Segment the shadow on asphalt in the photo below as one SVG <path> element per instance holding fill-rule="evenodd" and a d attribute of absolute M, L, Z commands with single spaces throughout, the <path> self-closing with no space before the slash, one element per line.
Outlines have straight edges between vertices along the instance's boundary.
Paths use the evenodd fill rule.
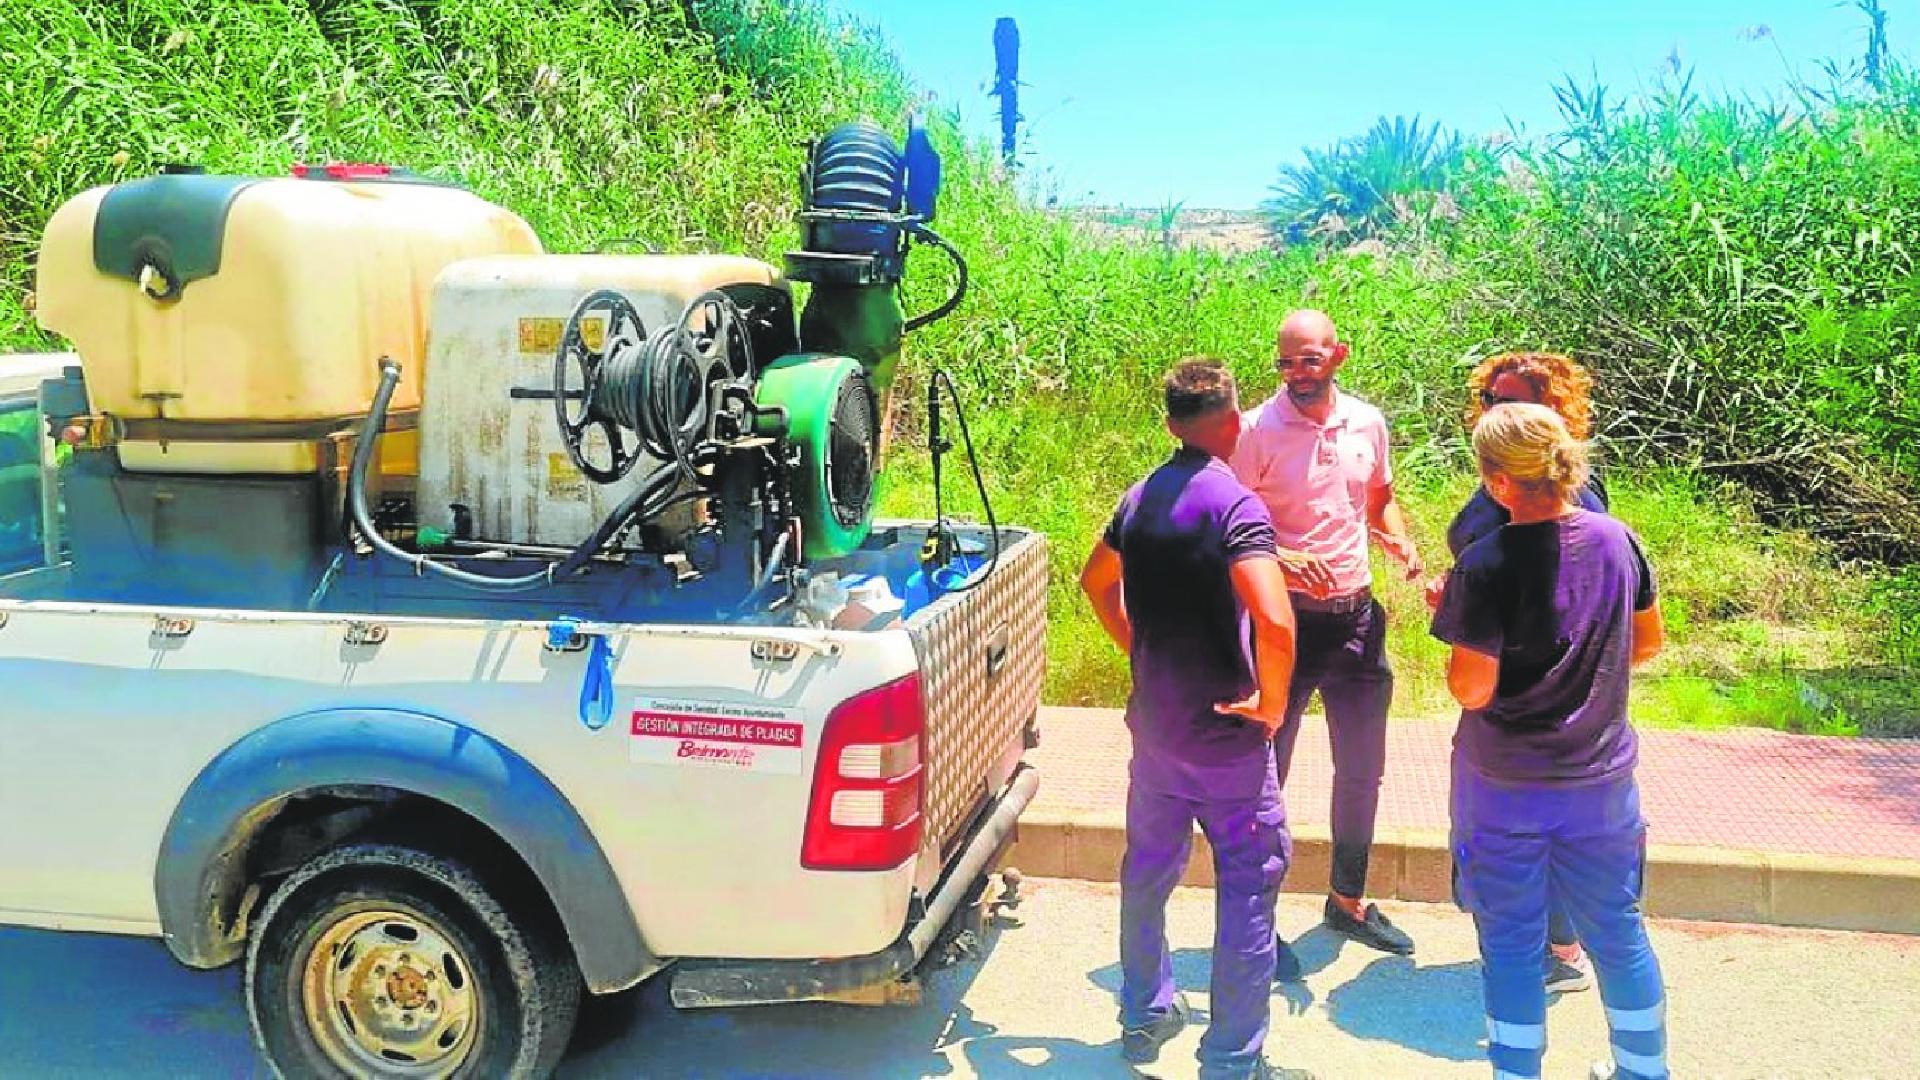
<path fill-rule="evenodd" d="M 1330 966 L 1340 955 L 1346 939 L 1322 926 L 1316 926 L 1290 942 L 1300 963 L 1303 977 L 1315 975 Z M 1207 993 L 1211 980 L 1210 950 L 1186 948 L 1174 950 L 1171 956 L 1175 986 L 1181 991 L 1188 993 Z M 1316 1001 L 1313 991 L 1303 982 L 1276 983 L 1274 993 L 1285 1000 L 1287 1013 L 1301 1014 Z M 1113 963 L 1087 973 L 1089 981 L 1118 1000 L 1122 978 L 1119 963 Z M 1205 1011 L 1195 1008 L 1197 1022 L 1205 1022 Z"/>
<path fill-rule="evenodd" d="M 0 1074 L 23 1077 L 136 1077 L 251 1078 L 271 1075 L 254 1051 L 241 996 L 238 966 L 206 973 L 181 967 L 158 939 L 0 928 Z"/>
<path fill-rule="evenodd" d="M 670 1006 L 664 978 L 611 997 L 589 998 L 560 1075 L 564 1077 L 648 1077 L 914 1078 L 954 1074 L 951 1053 L 981 1078 L 1134 1075 L 1119 1060 L 1117 1048 L 1064 1039 L 998 1036 L 996 1026 L 976 1018 L 962 1000 L 1005 933 L 1020 933 L 1018 920 L 990 921 L 974 956 L 928 976 L 924 1003 L 914 1007 L 880 1008 L 818 1004 L 681 1012 Z M 0 1074 L 9 1077 L 195 1078 L 244 1080 L 271 1075 L 253 1048 L 241 994 L 238 965 L 207 973 L 179 966 L 158 940 L 0 927 Z"/>
<path fill-rule="evenodd" d="M 1327 993 L 1326 1010 L 1336 1027 L 1360 1040 L 1391 1042 L 1431 1057 L 1457 1062 L 1484 1061 L 1485 1014 L 1483 1008 L 1479 962 L 1471 961 L 1427 967 L 1417 966 L 1411 957 L 1387 956 L 1369 963 L 1358 975 Z"/>
<path fill-rule="evenodd" d="M 990 920 L 973 956 L 927 975 L 924 1002 L 911 1008 L 882 1008 L 816 1003 L 737 1009 L 678 1011 L 670 1005 L 666 978 L 589 1003 L 560 1075 L 566 1078 L 709 1077 L 792 1078 L 856 1077 L 889 1080 L 953 1075 L 956 1069 L 945 1053 L 955 1053 L 973 1074 L 986 1079 L 1056 1075 L 1128 1077 L 1134 1075 L 1119 1059 L 1116 1044 L 1101 1046 L 1070 1039 L 999 1036 L 993 1024 L 977 1019 L 962 1000 L 1006 933 L 1020 933 L 1018 919 Z"/>
<path fill-rule="evenodd" d="M 1478 961 L 1420 968 L 1411 957 L 1384 956 L 1368 964 L 1359 974 L 1327 992 L 1323 1007 L 1334 1026 L 1360 1040 L 1391 1042 L 1437 1059 L 1466 1062 L 1483 1060 L 1485 1026 Z M 1336 961 L 1348 943 L 1344 937 L 1318 925 L 1291 942 L 1307 979 L 1324 971 Z M 1318 1000 L 1305 981 L 1275 984 L 1276 1007 L 1269 1044 L 1282 1045 L 1285 1038 L 1285 1015 L 1302 1015 Z M 1211 974 L 1209 949 L 1176 949 L 1171 956 L 1176 986 L 1185 993 L 1207 993 Z M 1087 976 L 1096 987 L 1118 996 L 1122 974 L 1117 963 L 1091 971 Z M 1205 1012 L 1196 1008 L 1196 1023 L 1206 1023 Z"/>

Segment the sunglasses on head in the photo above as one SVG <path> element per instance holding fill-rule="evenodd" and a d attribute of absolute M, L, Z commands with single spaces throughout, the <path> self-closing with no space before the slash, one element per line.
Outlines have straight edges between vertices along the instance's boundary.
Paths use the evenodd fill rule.
<path fill-rule="evenodd" d="M 1498 395 L 1489 390 L 1483 389 L 1478 395 L 1483 408 L 1492 408 L 1498 405 L 1517 403 L 1532 403 L 1530 399 L 1524 398 Z"/>

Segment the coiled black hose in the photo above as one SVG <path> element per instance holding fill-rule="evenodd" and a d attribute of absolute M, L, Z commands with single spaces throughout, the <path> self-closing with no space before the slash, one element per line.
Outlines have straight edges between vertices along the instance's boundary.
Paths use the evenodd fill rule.
<path fill-rule="evenodd" d="M 643 448 L 655 458 L 672 464 L 684 478 L 695 480 L 694 452 L 710 420 L 709 388 L 722 374 L 736 378 L 753 371 L 752 345 L 742 313 L 728 294 L 713 289 L 692 299 L 673 325 L 659 327 L 628 351 L 616 352 L 609 342 L 591 405 L 596 414 L 635 432 Z M 692 330 L 695 312 L 706 312 L 712 354 L 702 351 Z"/>
<path fill-rule="evenodd" d="M 948 255 L 954 266 L 957 277 L 954 289 L 948 299 L 934 309 L 907 319 L 902 332 L 911 332 L 923 326 L 943 318 L 957 308 L 966 295 L 969 283 L 969 273 L 967 264 L 957 248 L 944 238 L 923 224 L 915 223 L 909 226 L 909 233 L 917 239 L 935 246 Z"/>

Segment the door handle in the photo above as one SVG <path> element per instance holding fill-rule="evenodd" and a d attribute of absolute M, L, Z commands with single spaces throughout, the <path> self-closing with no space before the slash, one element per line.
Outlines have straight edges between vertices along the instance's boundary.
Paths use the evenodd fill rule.
<path fill-rule="evenodd" d="M 989 678 L 995 676 L 1008 660 L 1010 652 L 1010 630 L 1008 624 L 1003 622 L 997 626 L 988 638 L 986 649 L 986 673 Z"/>

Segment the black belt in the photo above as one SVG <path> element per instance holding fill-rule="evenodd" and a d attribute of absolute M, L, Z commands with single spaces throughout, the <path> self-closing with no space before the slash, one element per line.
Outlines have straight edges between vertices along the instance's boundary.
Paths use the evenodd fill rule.
<path fill-rule="evenodd" d="M 1363 588 L 1355 592 L 1324 598 L 1315 598 L 1300 592 L 1290 592 L 1290 598 L 1295 610 L 1317 613 L 1348 614 L 1364 610 L 1371 606 L 1373 599 L 1370 588 Z"/>

